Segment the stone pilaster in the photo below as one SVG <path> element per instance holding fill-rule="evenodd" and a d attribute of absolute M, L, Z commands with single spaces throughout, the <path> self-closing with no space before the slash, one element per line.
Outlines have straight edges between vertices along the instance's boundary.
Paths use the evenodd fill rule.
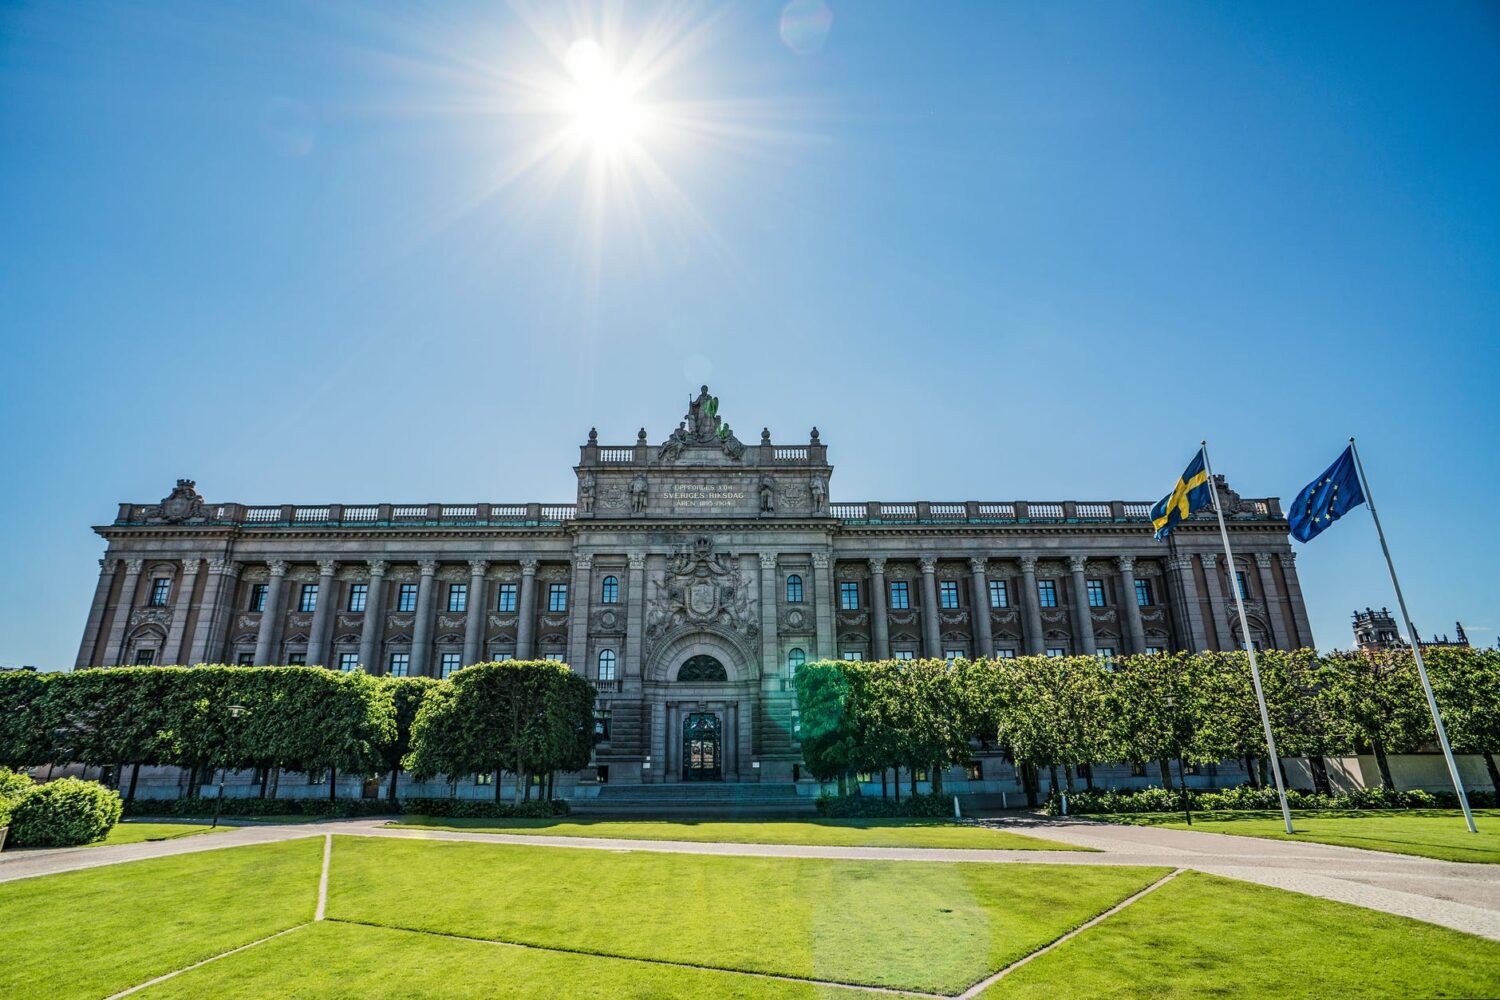
<path fill-rule="evenodd" d="M 162 664 L 179 664 L 183 662 L 182 649 L 187 621 L 189 617 L 201 560 L 195 558 L 184 560 L 177 582 L 177 592 L 171 624 L 162 654 Z"/>
<path fill-rule="evenodd" d="M 123 662 L 125 654 L 125 638 L 130 616 L 133 610 L 134 598 L 143 566 L 143 559 L 128 559 L 124 561 L 125 577 L 115 606 L 102 665 L 118 665 Z"/>
<path fill-rule="evenodd" d="M 339 564 L 333 560 L 320 560 L 318 564 L 319 572 L 318 592 L 312 621 L 309 629 L 306 661 L 308 665 L 337 666 L 329 663 L 328 642 L 331 623 L 336 612 L 335 575 Z"/>
<path fill-rule="evenodd" d="M 1171 600 L 1179 630 L 1180 640 L 1188 652 L 1197 652 L 1209 649 L 1195 579 L 1193 557 L 1189 555 L 1180 555 L 1168 559 L 1169 581 L 1173 590 Z"/>
<path fill-rule="evenodd" d="M 984 558 L 971 558 L 969 562 L 972 581 L 972 601 L 971 614 L 974 641 L 978 648 L 971 651 L 974 658 L 991 657 L 995 654 L 988 590 L 987 562 Z"/>
<path fill-rule="evenodd" d="M 1130 653 L 1141 654 L 1145 652 L 1145 637 L 1136 590 L 1133 557 L 1122 556 L 1115 559 L 1119 571 L 1121 588 L 1121 596 Z"/>
<path fill-rule="evenodd" d="M 646 557 L 644 553 L 628 553 L 628 565 L 626 602 L 627 611 L 627 629 L 624 662 L 621 666 L 621 675 L 631 679 L 638 689 L 642 667 L 641 661 L 644 630 L 645 580 Z"/>
<path fill-rule="evenodd" d="M 222 661 L 228 628 L 232 617 L 236 584 L 241 568 L 239 563 L 229 559 L 210 559 L 208 578 L 201 608 L 188 658 L 190 664 Z"/>
<path fill-rule="evenodd" d="M 890 658 L 889 624 L 887 604 L 888 596 L 885 573 L 886 560 L 882 558 L 869 558 L 868 565 L 871 573 L 870 600 L 870 610 L 872 653 L 874 660 L 885 660 Z"/>
<path fill-rule="evenodd" d="M 571 668 L 575 673 L 586 676 L 593 672 L 587 665 L 589 613 L 593 603 L 592 582 L 592 557 L 586 553 L 575 557 L 569 599 L 569 660 Z"/>
<path fill-rule="evenodd" d="M 782 676 L 783 667 L 779 651 L 777 621 L 778 555 L 773 552 L 760 552 L 759 557 L 760 570 L 759 581 L 759 605 L 762 652 L 762 677 L 769 678 Z"/>
<path fill-rule="evenodd" d="M 1073 613 L 1074 635 L 1080 654 L 1093 655 L 1097 650 L 1094 634 L 1092 611 L 1088 602 L 1085 576 L 1086 558 L 1081 556 L 1071 556 L 1069 561 L 1073 599 Z"/>
<path fill-rule="evenodd" d="M 935 575 L 936 559 L 932 557 L 921 557 L 918 562 L 921 571 L 922 603 L 923 656 L 929 658 L 941 658 L 943 654 L 941 643 L 938 614 L 939 610 Z"/>
<path fill-rule="evenodd" d="M 1296 643 L 1288 633 L 1278 591 L 1271 569 L 1272 556 L 1268 553 L 1256 553 L 1255 559 L 1268 618 L 1268 624 L 1271 634 L 1268 638 L 1268 647 L 1290 649 L 1296 648 Z"/>
<path fill-rule="evenodd" d="M 1025 555 L 1019 558 L 1023 579 L 1021 599 L 1025 629 L 1026 652 L 1030 655 L 1042 655 L 1045 650 L 1045 640 L 1040 613 L 1038 585 L 1036 572 L 1037 560 L 1035 556 Z"/>
<path fill-rule="evenodd" d="M 486 575 L 489 563 L 485 560 L 476 559 L 469 562 L 471 571 L 465 625 L 463 665 L 467 666 L 481 661 L 486 618 L 488 611 L 488 605 L 485 590 Z"/>
<path fill-rule="evenodd" d="M 110 590 L 120 561 L 113 558 L 101 558 L 99 562 L 100 572 L 87 620 L 85 630 L 75 662 L 75 670 L 93 666 L 94 653 L 102 626 Z"/>
<path fill-rule="evenodd" d="M 836 659 L 833 610 L 836 606 L 834 589 L 836 588 L 831 557 L 825 550 L 811 553 L 813 572 L 809 585 L 815 604 L 815 616 L 817 647 L 816 654 L 810 659 Z"/>
<path fill-rule="evenodd" d="M 428 676 L 432 650 L 434 579 L 438 564 L 435 560 L 422 560 L 419 564 L 420 576 L 413 632 L 410 671 L 412 676 Z"/>
<path fill-rule="evenodd" d="M 264 609 L 261 617 L 253 659 L 254 666 L 272 665 L 272 660 L 277 652 L 276 636 L 282 614 L 281 593 L 289 562 L 282 560 L 273 560 L 268 563 L 270 574 Z"/>
<path fill-rule="evenodd" d="M 359 662 L 368 673 L 379 674 L 385 671 L 380 659 L 384 625 L 384 602 L 387 588 L 385 577 L 390 564 L 386 561 L 377 559 L 368 562 L 370 575 L 359 648 Z"/>
<path fill-rule="evenodd" d="M 1295 565 L 1295 551 L 1287 551 L 1278 556 L 1286 587 L 1292 618 L 1297 633 L 1295 646 L 1313 648 L 1315 644 Z"/>
<path fill-rule="evenodd" d="M 522 574 L 522 578 L 519 596 L 516 659 L 521 660 L 530 660 L 534 654 L 534 641 L 536 625 L 536 575 L 539 562 L 535 559 L 521 559 L 520 563 Z"/>
<path fill-rule="evenodd" d="M 1205 575 L 1205 585 L 1207 590 L 1215 635 L 1215 647 L 1220 650 L 1228 650 L 1234 648 L 1228 614 L 1217 568 L 1217 555 L 1213 553 L 1204 553 L 1199 556 L 1203 566 Z M 1229 586 L 1234 587 L 1234 580 L 1231 572 Z M 1187 572 L 1191 573 L 1191 561 Z"/>

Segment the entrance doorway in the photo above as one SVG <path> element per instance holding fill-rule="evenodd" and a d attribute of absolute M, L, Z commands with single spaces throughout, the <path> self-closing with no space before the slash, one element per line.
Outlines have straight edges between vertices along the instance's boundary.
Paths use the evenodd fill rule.
<path fill-rule="evenodd" d="M 687 715 L 683 725 L 683 780 L 722 780 L 722 754 L 721 723 L 717 713 L 700 712 Z"/>

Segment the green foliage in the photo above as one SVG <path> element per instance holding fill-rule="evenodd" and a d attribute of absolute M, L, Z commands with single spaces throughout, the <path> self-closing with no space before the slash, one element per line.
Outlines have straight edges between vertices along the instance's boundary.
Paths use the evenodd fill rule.
<path fill-rule="evenodd" d="M 25 773 L 0 767 L 0 800 L 15 800 L 23 796 L 33 788 L 35 783 L 31 777 Z"/>
<path fill-rule="evenodd" d="M 443 682 L 434 678 L 422 677 L 388 677 L 379 677 L 378 684 L 389 692 L 393 708 L 394 737 L 384 744 L 382 749 L 384 770 L 399 770 L 403 758 L 410 752 L 411 731 L 417 715 L 426 697 Z"/>
<path fill-rule="evenodd" d="M 242 798 L 233 797 L 222 800 L 221 815 L 228 817 L 300 816 L 342 818 L 384 815 L 399 812 L 399 808 L 383 800 L 373 799 L 346 799 L 331 801 L 324 797 L 285 799 Z M 144 817 L 207 818 L 215 812 L 215 795 L 173 799 L 136 799 L 125 804 L 124 815 L 131 818 Z"/>
<path fill-rule="evenodd" d="M 442 817 L 488 819 L 511 818 L 547 818 L 566 815 L 571 811 L 567 802 L 561 799 L 523 801 L 518 803 L 498 802 L 484 800 L 432 798 L 416 798 L 403 801 L 402 810 L 405 815 L 413 817 L 433 816 Z"/>
<path fill-rule="evenodd" d="M 51 846 L 55 847 L 76 846 L 102 840 L 120 819 L 122 806 L 117 793 L 97 783 L 66 777 L 32 788 L 13 805 L 10 839 L 15 846 L 26 847 Z"/>
<path fill-rule="evenodd" d="M 1337 795 L 1326 795 L 1294 789 L 1287 790 L 1289 807 L 1299 810 L 1420 809 L 1457 806 L 1456 796 L 1452 792 L 1434 793 L 1421 790 L 1397 791 L 1381 788 L 1361 788 Z M 1158 813 L 1182 812 L 1183 808 L 1182 790 L 1150 787 L 1136 790 L 1099 790 L 1068 793 L 1068 814 Z M 1194 811 L 1259 811 L 1280 809 L 1275 788 L 1244 785 L 1216 791 L 1188 790 L 1187 797 Z M 1494 792 L 1470 793 L 1471 802 L 1477 807 L 1494 805 Z M 1060 796 L 1054 792 L 1045 809 L 1050 816 L 1062 814 Z"/>
<path fill-rule="evenodd" d="M 48 713 L 49 707 L 47 695 L 51 683 L 61 675 L 28 671 L 9 671 L 0 674 L 0 766 L 19 767 L 58 762 L 54 738 L 55 726 Z"/>
<path fill-rule="evenodd" d="M 820 816 L 832 818 L 860 818 L 915 817 L 937 818 L 952 816 L 952 798 L 939 794 L 922 794 L 904 797 L 901 801 L 858 794 L 852 795 L 825 795 L 818 796 L 815 805 Z"/>

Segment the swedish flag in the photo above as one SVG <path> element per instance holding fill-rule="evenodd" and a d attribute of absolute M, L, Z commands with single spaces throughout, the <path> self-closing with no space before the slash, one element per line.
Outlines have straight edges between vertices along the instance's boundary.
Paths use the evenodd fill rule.
<path fill-rule="evenodd" d="M 1178 523 L 1197 511 L 1212 505 L 1212 494 L 1208 479 L 1204 452 L 1201 448 L 1179 479 L 1170 494 L 1151 507 L 1150 514 L 1156 540 L 1165 539 Z"/>

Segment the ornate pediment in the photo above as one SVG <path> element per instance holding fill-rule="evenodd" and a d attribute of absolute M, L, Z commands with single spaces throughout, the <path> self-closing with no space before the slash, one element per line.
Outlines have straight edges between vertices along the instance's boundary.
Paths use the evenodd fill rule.
<path fill-rule="evenodd" d="M 715 552 L 712 538 L 701 536 L 685 544 L 670 559 L 663 580 L 653 580 L 653 593 L 648 602 L 645 643 L 650 649 L 669 633 L 683 626 L 718 626 L 746 639 L 759 632 L 752 584 L 741 573 L 737 560 L 727 554 Z"/>
<path fill-rule="evenodd" d="M 674 464 L 688 447 L 705 446 L 720 449 L 732 459 L 739 461 L 744 454 L 745 446 L 733 433 L 729 425 L 718 414 L 719 399 L 711 394 L 704 384 L 697 399 L 689 399 L 688 410 L 683 419 L 657 451 L 657 459 L 660 464 Z"/>

